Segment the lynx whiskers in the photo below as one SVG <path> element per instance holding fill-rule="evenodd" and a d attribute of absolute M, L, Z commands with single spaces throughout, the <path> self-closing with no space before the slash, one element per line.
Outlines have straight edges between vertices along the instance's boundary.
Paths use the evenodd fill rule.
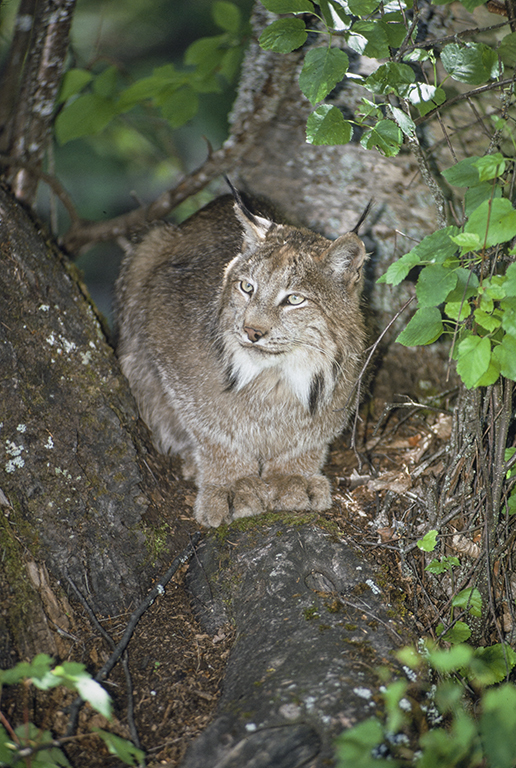
<path fill-rule="evenodd" d="M 198 521 L 211 526 L 268 510 L 323 510 L 332 506 L 329 482 L 321 473 L 329 442 L 341 431 L 347 421 L 346 402 L 355 382 L 364 345 L 363 324 L 359 306 L 365 248 L 355 232 L 349 232 L 332 242 L 308 230 L 275 223 L 269 218 L 251 212 L 237 194 L 218 198 L 177 228 L 163 226 L 154 228 L 125 260 L 117 286 L 120 361 L 158 449 L 181 453 L 185 475 L 196 480 L 198 491 L 194 512 Z"/>

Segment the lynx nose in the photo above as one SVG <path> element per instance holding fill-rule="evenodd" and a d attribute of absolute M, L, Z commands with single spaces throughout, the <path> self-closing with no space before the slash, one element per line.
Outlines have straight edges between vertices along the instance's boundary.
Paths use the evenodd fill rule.
<path fill-rule="evenodd" d="M 251 342 L 255 343 L 265 335 L 265 332 L 259 329 L 254 328 L 249 326 L 244 326 L 244 330 L 248 337 Z"/>

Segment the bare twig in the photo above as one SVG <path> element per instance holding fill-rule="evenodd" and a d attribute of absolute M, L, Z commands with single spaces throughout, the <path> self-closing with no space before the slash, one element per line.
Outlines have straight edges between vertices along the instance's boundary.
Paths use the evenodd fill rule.
<path fill-rule="evenodd" d="M 187 547 L 173 561 L 166 573 L 157 583 L 138 607 L 132 614 L 121 639 L 110 657 L 94 678 L 98 682 L 104 680 L 109 674 L 127 648 L 133 633 L 140 619 L 145 612 L 154 602 L 156 598 L 164 593 L 165 587 L 179 568 L 182 565 L 190 559 L 194 553 L 195 548 L 201 537 L 201 533 L 196 531 Z M 72 735 L 75 730 L 79 711 L 85 701 L 79 696 L 70 707 L 70 718 L 66 736 Z"/>

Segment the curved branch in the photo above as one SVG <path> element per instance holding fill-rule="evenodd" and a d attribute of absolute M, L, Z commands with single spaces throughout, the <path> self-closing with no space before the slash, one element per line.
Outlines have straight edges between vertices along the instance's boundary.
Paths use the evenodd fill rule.
<path fill-rule="evenodd" d="M 181 202 L 204 188 L 214 178 L 229 171 L 253 145 L 260 130 L 269 122 L 276 112 L 286 91 L 291 85 L 294 73 L 298 66 L 300 54 L 281 55 L 268 52 L 267 63 L 264 69 L 261 88 L 253 93 L 250 98 L 246 93 L 246 109 L 241 110 L 232 127 L 231 134 L 221 149 L 211 152 L 202 166 L 182 179 L 177 186 L 165 192 L 152 202 L 108 221 L 101 222 L 81 220 L 73 223 L 62 239 L 62 244 L 67 251 L 74 254 L 94 243 L 128 236 L 146 227 L 151 223 L 165 217 Z"/>

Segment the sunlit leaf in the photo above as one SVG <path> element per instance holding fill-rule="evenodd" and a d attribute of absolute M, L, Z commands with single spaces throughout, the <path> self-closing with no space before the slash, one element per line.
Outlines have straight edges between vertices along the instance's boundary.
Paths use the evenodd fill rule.
<path fill-rule="evenodd" d="M 394 121 L 385 119 L 379 121 L 366 133 L 362 137 L 360 141 L 361 145 L 368 149 L 376 148 L 387 157 L 391 157 L 397 155 L 400 149 L 403 139 L 402 133 Z"/>
<path fill-rule="evenodd" d="M 465 385 L 469 389 L 478 385 L 479 380 L 488 370 L 491 357 L 491 343 L 488 337 L 484 337 L 469 335 L 464 338 L 460 343 L 458 348 L 457 371 Z"/>
<path fill-rule="evenodd" d="M 307 36 L 307 31 L 303 20 L 295 18 L 283 18 L 273 22 L 263 31 L 259 39 L 260 46 L 267 50 L 271 50 L 281 53 L 289 53 L 300 47 L 305 43 Z"/>
<path fill-rule="evenodd" d="M 439 338 L 444 330 L 440 310 L 436 307 L 423 307 L 418 309 L 405 328 L 398 336 L 396 341 L 406 346 L 414 346 L 431 344 Z"/>
<path fill-rule="evenodd" d="M 431 552 L 435 549 L 437 545 L 438 531 L 434 529 L 428 531 L 423 538 L 417 541 L 417 545 L 420 550 L 427 552 Z"/>
<path fill-rule="evenodd" d="M 352 127 L 350 123 L 344 119 L 343 115 L 337 107 L 329 105 L 322 105 L 309 115 L 307 122 L 306 134 L 308 143 L 319 145 L 328 145 L 345 144 L 349 142 L 352 136 Z"/>
<path fill-rule="evenodd" d="M 495 51 L 482 43 L 470 43 L 463 45 L 451 43 L 443 47 L 441 54 L 441 61 L 445 70 L 456 80 L 470 84 L 477 85 L 483 84 L 489 79 L 497 77 L 499 73 L 499 66 L 498 57 Z"/>
<path fill-rule="evenodd" d="M 475 233 L 479 236 L 482 246 L 490 247 L 494 245 L 507 242 L 516 236 L 516 212 L 513 208 L 511 202 L 506 198 L 497 198 L 482 203 L 476 210 L 472 212 L 465 227 L 465 231 L 471 233 Z M 486 235 L 487 222 L 489 222 L 488 230 Z"/>

